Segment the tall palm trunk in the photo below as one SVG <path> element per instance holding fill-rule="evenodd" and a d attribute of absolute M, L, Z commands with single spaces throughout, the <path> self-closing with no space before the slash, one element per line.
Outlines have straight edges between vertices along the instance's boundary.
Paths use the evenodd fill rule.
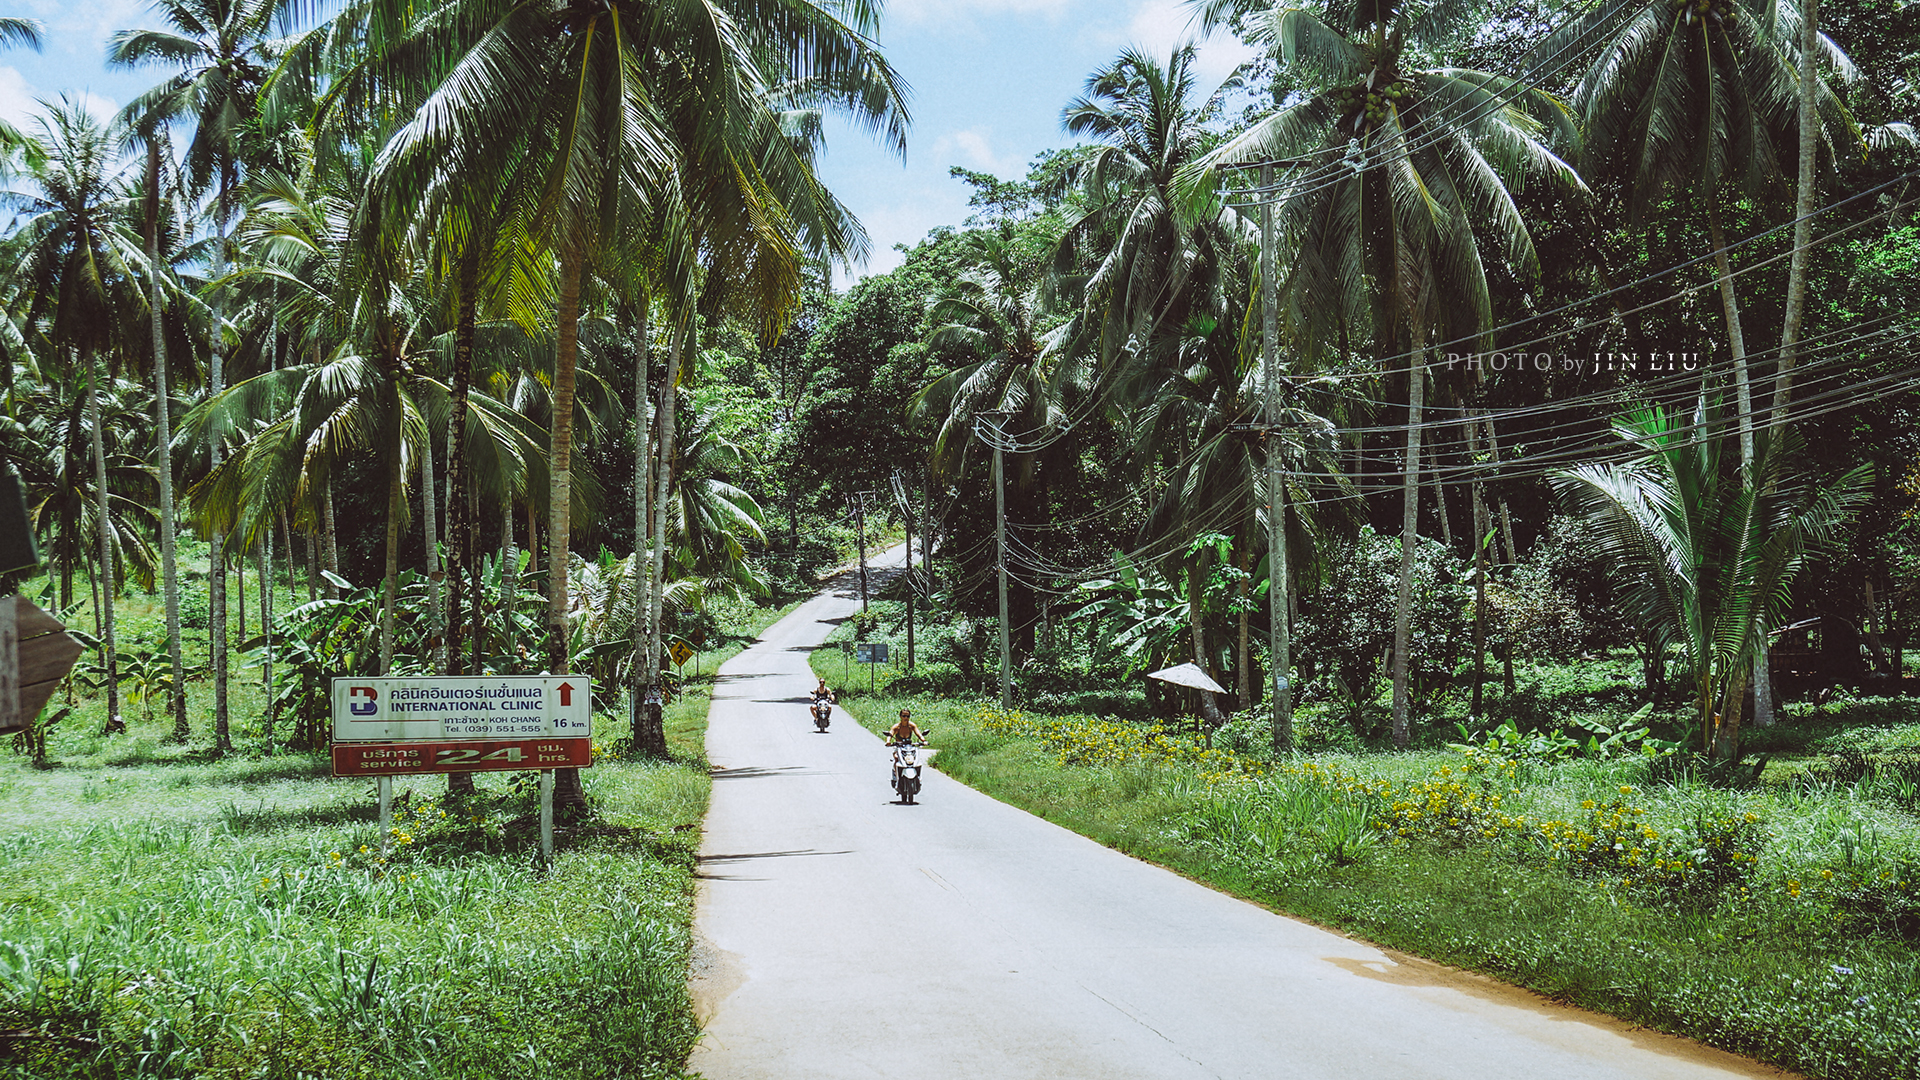
<path fill-rule="evenodd" d="M 448 614 L 445 631 L 445 675 L 458 676 L 466 673 L 462 650 L 465 625 L 462 608 L 462 595 L 474 556 L 474 502 L 469 493 L 471 478 L 467 464 L 466 435 L 477 317 L 478 243 L 470 237 L 459 266 L 450 432 L 451 446 L 448 461 L 448 505 L 447 548 Z M 476 790 L 471 773 L 448 773 L 448 793 L 463 796 Z M 481 604 L 477 571 L 471 583 L 471 609 L 475 620 L 474 643 L 478 647 Z M 479 674 L 477 662 L 472 673 Z"/>
<path fill-rule="evenodd" d="M 1494 493 L 1500 524 L 1500 539 L 1508 566 L 1518 565 L 1517 545 L 1515 540 L 1508 500 L 1503 490 L 1496 488 Z M 1487 436 L 1492 469 L 1496 479 L 1501 466 L 1501 453 L 1493 417 L 1483 409 L 1482 416 Z M 1493 507 L 1489 507 L 1489 528 L 1491 524 Z"/>
<path fill-rule="evenodd" d="M 337 537 L 335 509 L 330 476 L 325 483 L 323 506 L 325 540 L 326 570 L 337 577 L 341 574 Z M 326 592 L 329 599 L 337 599 L 339 595 L 338 585 L 327 579 Z"/>
<path fill-rule="evenodd" d="M 164 329 L 159 244 L 159 216 L 160 150 L 158 142 L 150 139 L 148 149 L 146 218 L 149 271 L 150 317 L 154 370 L 154 408 L 156 424 L 155 469 L 159 485 L 160 533 L 167 646 L 172 679 L 168 697 L 175 741 L 185 742 L 191 737 L 186 713 L 185 682 L 180 623 L 176 525 L 171 452 L 170 402 Z"/>
<path fill-rule="evenodd" d="M 1812 221 L 1816 192 L 1815 176 L 1817 127 L 1814 56 L 1817 45 L 1817 0 L 1802 0 L 1802 13 L 1798 47 L 1798 166 L 1795 207 L 1794 246 L 1791 257 L 1778 367 L 1773 396 L 1771 422 L 1776 426 L 1784 423 L 1791 397 L 1792 373 L 1797 362 L 1798 344 L 1803 326 L 1807 289 L 1807 269 L 1810 256 Z"/>
<path fill-rule="evenodd" d="M 517 627 L 517 611 L 519 586 L 518 555 L 514 531 L 513 499 L 507 498 L 501 504 L 501 545 L 500 606 L 505 616 L 501 623 L 500 648 L 509 674 L 519 674 L 517 662 L 518 634 Z"/>
<path fill-rule="evenodd" d="M 641 297 L 636 328 L 636 354 L 634 401 L 634 515 L 633 577 L 637 578 L 632 629 L 634 653 L 631 659 L 630 717 L 634 747 L 640 753 L 658 758 L 666 756 L 663 725 L 649 722 L 645 695 L 653 685 L 646 667 L 647 648 L 653 637 L 649 616 L 652 609 L 653 582 L 648 508 L 653 459 L 650 426 L 650 346 L 649 299 Z"/>
<path fill-rule="evenodd" d="M 583 254 L 575 245 L 562 253 L 558 308 L 556 357 L 552 389 L 552 420 L 550 462 L 549 594 L 548 621 L 548 670 L 555 674 L 567 674 L 569 661 L 568 609 L 569 603 L 568 563 L 571 501 L 570 463 L 573 437 L 573 418 Z M 556 805 L 578 812 L 585 809 L 584 791 L 576 768 L 557 770 L 554 794 Z"/>
<path fill-rule="evenodd" d="M 381 614 L 381 675 L 391 675 L 397 630 L 397 580 L 399 568 L 400 523 L 404 504 L 405 471 L 404 460 L 404 430 L 400 420 L 396 415 L 389 473 L 389 486 L 386 513 L 385 552 Z M 393 405 L 397 414 L 402 409 L 396 392 Z"/>
<path fill-rule="evenodd" d="M 420 481 L 422 494 L 422 521 L 429 594 L 429 634 L 435 644 L 432 670 L 445 670 L 447 654 L 446 629 L 446 613 L 443 603 L 443 587 L 436 516 L 436 497 L 432 440 L 430 435 L 421 441 Z"/>
<path fill-rule="evenodd" d="M 1392 735 L 1396 749 L 1405 749 L 1410 743 L 1410 691 L 1409 687 L 1412 589 L 1417 533 L 1421 432 L 1425 387 L 1423 319 L 1417 314 L 1412 321 L 1411 350 L 1408 372 L 1408 422 L 1404 463 L 1402 541 L 1398 589 L 1396 601 L 1394 643 L 1391 675 L 1393 700 Z"/>
<path fill-rule="evenodd" d="M 274 732 L 273 674 L 274 652 L 272 629 L 273 595 L 273 575 L 272 558 L 274 530 L 270 523 L 265 529 L 260 543 L 256 549 L 256 565 L 260 603 L 259 616 L 263 646 L 262 686 L 266 697 L 263 721 L 263 734 L 270 748 Z"/>
<path fill-rule="evenodd" d="M 1204 625 L 1205 617 L 1202 604 L 1205 581 L 1203 552 L 1195 557 L 1189 568 L 1188 591 L 1189 615 L 1192 628 L 1192 640 L 1195 664 L 1211 677 L 1205 649 Z M 1204 689 L 1196 691 L 1200 704 L 1202 718 L 1206 726 L 1206 734 L 1210 738 L 1211 731 L 1221 723 L 1222 719 L 1212 692 Z"/>
<path fill-rule="evenodd" d="M 668 509 L 674 463 L 675 419 L 677 388 L 687 341 L 691 333 L 691 326 L 681 325 L 670 330 L 668 364 L 660 394 L 657 438 L 659 447 L 654 482 L 652 537 L 648 569 L 649 581 L 649 642 L 642 662 L 648 685 L 657 687 L 660 677 L 661 631 L 664 588 L 664 567 L 668 522 Z M 661 705 L 651 702 L 643 711 L 647 729 L 635 743 L 653 746 L 664 754 L 665 742 Z M 691 315 L 682 315 L 689 322 Z"/>
<path fill-rule="evenodd" d="M 106 732 L 125 731 L 125 721 L 121 714 L 117 662 L 117 645 L 114 603 L 117 594 L 114 555 L 115 532 L 110 514 L 103 436 L 97 384 L 101 374 L 97 356 L 89 356 L 88 361 L 87 406 L 89 415 L 90 439 L 94 468 L 98 542 L 102 596 L 102 633 L 107 699 Z"/>
<path fill-rule="evenodd" d="M 247 626 L 247 594 L 245 589 L 246 551 L 235 552 L 234 562 L 235 582 L 235 604 L 238 615 L 238 630 L 237 639 L 243 643 L 248 639 Z"/>
<path fill-rule="evenodd" d="M 1795 208 L 1794 245 L 1790 263 L 1780 351 L 1770 419 L 1771 426 L 1777 429 L 1786 423 L 1805 310 L 1812 221 L 1816 192 L 1815 177 L 1817 125 L 1814 59 L 1817 42 L 1818 0 L 1802 0 L 1798 64 L 1798 165 Z M 1755 661 L 1753 722 L 1756 727 L 1770 727 L 1776 719 L 1771 689 L 1768 637 L 1763 628 Z"/>
<path fill-rule="evenodd" d="M 1451 525 L 1444 478 L 1444 455 L 1437 432 L 1436 439 L 1430 448 L 1433 477 L 1431 482 L 1434 489 L 1443 542 L 1450 552 L 1457 550 Z"/>
<path fill-rule="evenodd" d="M 224 532 L 215 527 L 209 536 L 209 650 L 212 669 L 215 713 L 215 750 L 223 754 L 231 750 L 229 686 L 227 569 Z M 216 289 L 212 306 L 213 339 L 209 367 L 209 399 L 217 398 L 224 388 L 224 360 L 220 334 L 224 318 L 224 294 Z M 226 170 L 223 164 L 221 172 L 222 186 L 216 201 L 217 222 L 212 276 L 217 281 L 224 277 L 226 262 L 226 237 L 227 205 Z M 209 452 L 210 462 L 216 470 L 223 460 L 222 434 L 217 427 L 211 432 Z"/>
<path fill-rule="evenodd" d="M 1728 251 L 1726 247 L 1718 204 L 1710 194 L 1707 211 L 1717 279 L 1727 327 L 1736 394 L 1740 452 L 1743 466 L 1751 465 L 1754 453 L 1752 399 L 1743 332 Z"/>
<path fill-rule="evenodd" d="M 1733 280 L 1729 254 L 1726 247 L 1718 204 L 1710 194 L 1708 204 L 1708 217 L 1716 271 L 1727 327 L 1735 385 L 1741 462 L 1743 468 L 1750 468 L 1754 459 L 1754 430 L 1751 387 L 1742 325 Z M 1767 722 L 1771 722 L 1771 707 L 1768 703 Z"/>

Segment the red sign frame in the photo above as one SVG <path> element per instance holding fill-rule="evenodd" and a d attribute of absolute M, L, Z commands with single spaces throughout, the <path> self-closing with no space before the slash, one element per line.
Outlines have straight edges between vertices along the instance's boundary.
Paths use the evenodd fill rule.
<path fill-rule="evenodd" d="M 417 742 L 336 742 L 331 745 L 333 776 L 409 775 L 491 771 L 519 771 L 589 767 L 592 762 L 590 738 L 540 738 L 516 740 L 474 740 Z"/>

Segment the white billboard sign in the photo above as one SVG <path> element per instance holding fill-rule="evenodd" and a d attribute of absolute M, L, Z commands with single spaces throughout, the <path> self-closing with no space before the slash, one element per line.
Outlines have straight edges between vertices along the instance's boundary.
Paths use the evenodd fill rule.
<path fill-rule="evenodd" d="M 591 733 L 591 681 L 583 676 L 495 676 L 487 677 L 336 678 L 332 680 L 333 737 L 335 741 L 427 741 L 589 737 Z"/>

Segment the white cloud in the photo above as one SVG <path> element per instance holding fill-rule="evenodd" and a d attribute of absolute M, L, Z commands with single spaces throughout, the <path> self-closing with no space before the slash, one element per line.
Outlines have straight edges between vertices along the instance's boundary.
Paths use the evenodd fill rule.
<path fill-rule="evenodd" d="M 1077 4 L 1078 0 L 893 0 L 886 7 L 886 22 L 974 27 L 979 19 L 1008 15 L 1059 18 Z"/>
<path fill-rule="evenodd" d="M 130 28 L 160 28 L 166 25 L 157 12 L 152 10 L 148 0 L 88 0 L 84 3 L 74 3 L 70 0 L 23 0 L 28 15 L 43 22 L 45 36 L 51 46 L 56 41 L 81 39 L 103 48 L 111 33 Z"/>
<path fill-rule="evenodd" d="M 48 92 L 36 87 L 15 67 L 0 67 L 0 117 L 30 133 L 34 130 L 34 119 L 44 112 L 40 99 L 57 102 L 61 96 L 59 91 Z M 111 99 L 85 90 L 67 90 L 66 95 L 103 123 L 111 122 L 120 107 Z"/>
<path fill-rule="evenodd" d="M 1163 61 L 1177 42 L 1194 40 L 1199 46 L 1194 70 L 1200 94 L 1209 93 L 1229 76 L 1238 65 L 1256 56 L 1257 51 L 1243 43 L 1227 29 L 1218 29 L 1202 41 L 1193 10 L 1179 0 L 1143 0 L 1135 4 L 1123 29 L 1101 35 L 1113 49 L 1132 44 Z"/>
<path fill-rule="evenodd" d="M 969 213 L 963 195 L 942 193 L 916 202 L 895 203 L 863 210 L 860 215 L 872 241 L 872 251 L 866 263 L 855 268 L 851 276 L 855 280 L 871 275 L 887 273 L 901 264 L 904 253 L 894 250 L 895 244 L 914 245 L 936 226 L 956 224 Z M 845 287 L 849 282 L 844 269 L 836 269 L 836 287 Z"/>
<path fill-rule="evenodd" d="M 0 118 L 20 128 L 25 128 L 29 120 L 39 109 L 35 100 L 37 93 L 25 77 L 18 69 L 11 67 L 0 67 Z"/>
<path fill-rule="evenodd" d="M 991 128 L 977 127 L 945 133 L 935 140 L 927 153 L 928 158 L 944 172 L 948 165 L 957 164 L 1005 177 L 1010 169 L 1014 175 L 1023 173 L 1020 161 L 1004 160 L 995 153 L 991 145 Z"/>

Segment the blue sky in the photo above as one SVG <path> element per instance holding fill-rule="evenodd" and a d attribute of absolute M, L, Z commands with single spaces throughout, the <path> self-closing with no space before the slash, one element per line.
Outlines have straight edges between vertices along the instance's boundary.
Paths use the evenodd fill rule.
<path fill-rule="evenodd" d="M 1018 178 L 1036 153 L 1068 142 L 1058 123 L 1062 107 L 1081 91 L 1086 76 L 1132 43 L 1164 57 L 1189 31 L 1189 11 L 1176 0 L 889 0 L 880 38 L 883 51 L 912 88 L 913 122 L 905 162 L 879 149 L 869 137 L 838 122 L 830 126 L 822 177 L 869 229 L 875 251 L 860 273 L 885 272 L 900 261 L 894 244 L 911 244 L 937 224 L 958 224 L 968 215 L 966 186 L 947 175 L 951 165 Z M 118 28 L 161 25 L 142 0 L 7 0 L 7 13 L 39 19 L 46 28 L 47 47 L 41 55 L 20 48 L 0 55 L 0 115 L 20 125 L 35 111 L 35 98 L 80 96 L 98 113 L 106 116 L 161 77 L 162 70 L 110 71 L 104 64 L 106 39 Z M 1202 45 L 1200 68 L 1204 93 L 1251 53 L 1224 32 Z"/>

